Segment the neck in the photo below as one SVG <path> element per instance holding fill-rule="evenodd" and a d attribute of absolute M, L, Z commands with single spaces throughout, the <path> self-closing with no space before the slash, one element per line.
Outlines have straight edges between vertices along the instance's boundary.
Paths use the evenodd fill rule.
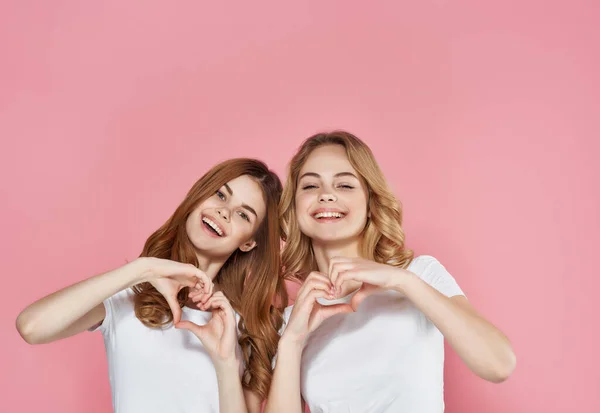
<path fill-rule="evenodd" d="M 312 246 L 319 271 L 329 277 L 329 266 L 332 258 L 337 257 L 358 258 L 360 257 L 359 248 L 359 239 L 354 239 L 352 240 L 336 243 L 312 241 Z M 341 291 L 338 295 L 339 297 L 343 297 L 361 287 L 362 283 L 355 281 L 348 281 L 341 285 Z"/>
<path fill-rule="evenodd" d="M 206 273 L 207 276 L 212 280 L 214 280 L 227 259 L 228 258 L 219 259 L 212 257 L 207 257 L 197 253 L 198 267 L 201 270 Z"/>

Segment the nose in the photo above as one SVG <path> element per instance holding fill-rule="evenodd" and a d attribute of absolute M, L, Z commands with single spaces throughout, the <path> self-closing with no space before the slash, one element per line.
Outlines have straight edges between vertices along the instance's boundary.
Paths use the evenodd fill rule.
<path fill-rule="evenodd" d="M 223 219 L 227 222 L 229 222 L 230 216 L 230 211 L 226 208 L 218 208 L 217 211 L 218 216 Z"/>
<path fill-rule="evenodd" d="M 319 202 L 322 203 L 326 203 L 333 202 L 337 201 L 337 197 L 335 197 L 335 195 L 328 193 L 321 193 L 319 197 Z"/>

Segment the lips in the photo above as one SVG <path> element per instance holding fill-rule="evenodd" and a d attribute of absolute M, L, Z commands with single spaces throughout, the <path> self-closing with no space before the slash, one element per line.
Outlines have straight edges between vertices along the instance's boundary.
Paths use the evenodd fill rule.
<path fill-rule="evenodd" d="M 202 220 L 203 226 L 211 235 L 220 237 L 224 237 L 227 235 L 223 227 L 219 223 L 217 219 L 207 215 L 203 215 Z"/>
<path fill-rule="evenodd" d="M 338 209 L 326 208 L 320 208 L 313 212 L 311 215 L 315 220 L 323 222 L 328 222 L 337 221 L 344 218 L 347 214 L 343 211 Z"/>

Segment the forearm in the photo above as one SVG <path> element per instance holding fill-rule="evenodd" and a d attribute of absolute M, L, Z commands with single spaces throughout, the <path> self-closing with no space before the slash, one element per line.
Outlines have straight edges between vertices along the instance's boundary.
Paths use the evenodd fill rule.
<path fill-rule="evenodd" d="M 277 413 L 281 412 L 298 413 L 302 413 L 302 401 L 300 389 L 300 371 L 301 365 L 302 345 L 286 340 L 285 333 L 279 343 L 275 370 L 271 387 L 265 408 L 263 413 Z"/>
<path fill-rule="evenodd" d="M 16 322 L 18 331 L 25 340 L 30 343 L 42 343 L 52 341 L 60 337 L 63 332 L 102 303 L 107 298 L 124 289 L 143 281 L 142 277 L 144 269 L 141 261 L 136 260 L 117 269 L 87 279 L 62 289 L 39 300 L 30 305 L 19 314 Z M 101 320 L 90 320 L 91 325 Z"/>
<path fill-rule="evenodd" d="M 243 389 L 239 373 L 239 362 L 235 361 L 230 363 L 224 363 L 221 365 L 215 365 L 216 369 L 218 385 L 219 399 L 219 409 L 220 413 L 247 413 L 248 411 L 246 405 Z"/>
<path fill-rule="evenodd" d="M 509 376 L 514 368 L 516 361 L 510 343 L 504 334 L 484 318 L 475 312 L 464 297 L 460 296 L 452 298 L 448 298 L 413 274 L 411 274 L 396 285 L 396 289 L 402 292 L 440 331 L 451 346 L 472 371 L 480 377 L 493 382 L 501 382 Z"/>

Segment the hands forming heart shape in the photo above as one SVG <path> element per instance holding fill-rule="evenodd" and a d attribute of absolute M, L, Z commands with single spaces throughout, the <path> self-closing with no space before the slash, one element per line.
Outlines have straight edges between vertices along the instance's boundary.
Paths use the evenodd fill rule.
<path fill-rule="evenodd" d="M 214 286 L 212 280 L 202 271 L 193 265 L 160 258 L 142 257 L 144 279 L 152 284 L 165 298 L 173 315 L 173 323 L 176 328 L 189 330 L 198 337 L 215 363 L 235 363 L 237 339 L 235 313 L 228 300 L 222 292 L 214 292 Z M 190 288 L 189 296 L 199 309 L 206 311 L 212 311 L 212 316 L 207 324 L 200 326 L 190 321 L 181 321 L 182 310 L 177 298 L 180 291 L 186 287 Z"/>
<path fill-rule="evenodd" d="M 185 329 L 191 332 L 198 337 L 216 365 L 237 364 L 236 354 L 237 338 L 236 323 L 234 310 L 225 295 L 220 291 L 216 292 L 210 296 L 206 295 L 203 290 L 192 290 L 189 295 L 196 304 L 198 308 L 205 311 L 210 310 L 212 311 L 211 319 L 204 325 L 199 325 L 187 320 L 178 322 L 175 327 L 179 329 Z"/>
<path fill-rule="evenodd" d="M 330 259 L 329 276 L 316 271 L 310 273 L 298 292 L 295 305 L 283 335 L 298 343 L 305 343 L 307 337 L 313 331 L 326 319 L 337 314 L 355 312 L 365 298 L 379 290 L 392 288 L 397 289 L 398 281 L 404 270 L 388 265 L 360 258 L 353 258 L 338 257 Z M 362 283 L 361 287 L 353 295 L 348 303 L 339 303 L 336 297 L 342 290 L 342 284 L 348 281 L 357 281 Z"/>

